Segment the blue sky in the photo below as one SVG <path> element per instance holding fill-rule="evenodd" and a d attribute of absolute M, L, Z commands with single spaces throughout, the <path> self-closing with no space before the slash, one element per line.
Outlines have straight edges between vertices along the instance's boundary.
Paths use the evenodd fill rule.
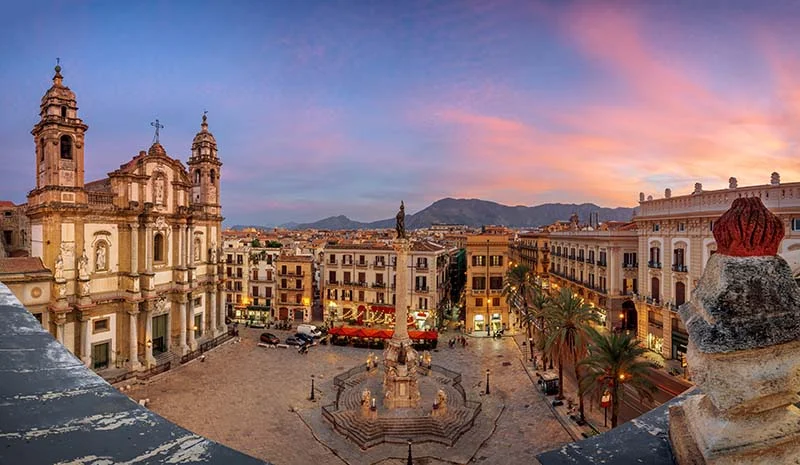
<path fill-rule="evenodd" d="M 725 188 L 729 176 L 739 177 L 739 185 L 768 183 L 770 172 L 779 171 L 784 181 L 800 181 L 797 146 L 800 129 L 800 23 L 798 2 L 668 2 L 394 1 L 299 1 L 243 2 L 17 2 L 3 6 L 8 20 L 0 34 L 5 47 L 0 66 L 0 140 L 4 141 L 0 198 L 22 203 L 34 183 L 34 144 L 29 132 L 37 120 L 39 99 L 50 85 L 56 57 L 60 57 L 66 84 L 77 93 L 80 115 L 89 126 L 86 143 L 86 181 L 100 178 L 150 145 L 154 118 L 165 124 L 161 139 L 169 155 L 184 161 L 205 109 L 222 158 L 222 201 L 227 224 L 276 224 L 288 221 L 311 221 L 339 213 L 364 221 L 391 217 L 403 198 L 410 214 L 443 197 L 481 198 L 508 204 L 532 205 L 547 202 L 593 202 L 607 206 L 634 206 L 641 190 L 658 198 L 667 186 L 676 194 L 688 193 L 695 181 L 709 188 Z"/>

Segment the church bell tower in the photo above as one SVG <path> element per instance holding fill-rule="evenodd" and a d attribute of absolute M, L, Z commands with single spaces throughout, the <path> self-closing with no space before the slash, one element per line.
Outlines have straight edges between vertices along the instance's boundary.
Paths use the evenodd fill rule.
<path fill-rule="evenodd" d="M 191 149 L 192 154 L 188 162 L 189 171 L 192 180 L 191 203 L 195 210 L 200 210 L 207 214 L 220 215 L 220 169 L 222 165 L 217 156 L 217 145 L 214 137 L 208 130 L 207 116 L 205 113 L 202 118 L 201 131 L 197 133 L 193 141 Z"/>
<path fill-rule="evenodd" d="M 29 207 L 34 207 L 55 202 L 67 204 L 85 204 L 87 200 L 84 188 L 84 135 L 88 128 L 78 116 L 78 108 L 75 93 L 63 84 L 60 65 L 56 65 L 53 84 L 41 99 L 40 108 L 40 120 L 32 129 L 36 150 L 35 156 L 36 164 L 36 188 L 29 193 L 28 202 Z"/>

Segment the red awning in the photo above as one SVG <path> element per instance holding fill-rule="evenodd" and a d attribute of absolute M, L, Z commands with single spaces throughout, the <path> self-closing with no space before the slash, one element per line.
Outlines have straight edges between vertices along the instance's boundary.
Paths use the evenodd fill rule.
<path fill-rule="evenodd" d="M 383 329 L 356 327 L 350 327 L 344 326 L 331 328 L 327 333 L 337 336 L 371 338 L 390 339 L 393 335 L 393 329 Z M 435 331 L 409 331 L 409 338 L 416 340 L 434 340 L 438 339 L 438 333 Z"/>
<path fill-rule="evenodd" d="M 381 312 L 385 313 L 394 314 L 395 312 L 395 308 L 390 306 L 386 306 L 374 305 L 370 307 L 373 312 Z"/>

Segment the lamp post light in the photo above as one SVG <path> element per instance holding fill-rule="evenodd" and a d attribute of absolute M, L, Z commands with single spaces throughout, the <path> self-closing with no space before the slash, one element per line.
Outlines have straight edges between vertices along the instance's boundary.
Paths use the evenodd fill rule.
<path fill-rule="evenodd" d="M 611 402 L 611 395 L 610 391 L 606 390 L 603 394 L 601 398 L 601 406 L 604 410 L 604 427 L 607 427 L 607 412 Z"/>
<path fill-rule="evenodd" d="M 409 439 L 407 441 L 408 446 L 408 450 L 407 465 L 413 465 L 412 451 L 411 447 L 412 445 L 412 441 L 413 440 Z"/>
<path fill-rule="evenodd" d="M 621 330 L 623 333 L 626 329 L 625 320 L 625 314 L 621 312 L 620 314 L 621 326 Z"/>
<path fill-rule="evenodd" d="M 311 389 L 310 396 L 309 400 L 314 401 L 315 401 L 315 390 L 314 381 L 315 375 L 313 374 L 311 374 Z"/>
<path fill-rule="evenodd" d="M 488 395 L 490 394 L 490 383 L 489 381 L 490 369 L 487 368 L 486 371 L 486 385 L 485 394 Z"/>

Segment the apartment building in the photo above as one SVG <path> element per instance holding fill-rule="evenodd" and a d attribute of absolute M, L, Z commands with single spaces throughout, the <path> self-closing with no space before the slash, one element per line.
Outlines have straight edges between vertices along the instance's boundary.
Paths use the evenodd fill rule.
<path fill-rule="evenodd" d="M 394 307 L 396 300 L 396 253 L 389 243 L 371 242 L 358 244 L 328 244 L 320 256 L 320 280 L 322 288 L 322 303 L 328 321 L 350 320 L 360 324 L 391 324 L 394 319 Z M 436 327 L 441 316 L 438 311 L 442 302 L 448 300 L 449 284 L 449 268 L 456 251 L 428 241 L 414 241 L 411 246 L 408 269 L 399 271 L 407 273 L 411 307 L 409 317 L 418 328 Z"/>
<path fill-rule="evenodd" d="M 468 332 L 491 334 L 501 329 L 514 329 L 517 324 L 515 316 L 510 313 L 508 304 L 502 294 L 504 277 L 510 264 L 509 256 L 511 233 L 504 228 L 486 226 L 481 234 L 466 236 L 466 256 L 465 315 L 465 325 Z"/>
<path fill-rule="evenodd" d="M 518 235 L 516 239 L 510 246 L 510 260 L 514 263 L 521 264 L 527 266 L 532 273 L 543 283 L 549 282 L 548 276 L 550 261 L 549 234 L 546 232 L 523 232 Z"/>
<path fill-rule="evenodd" d="M 562 287 L 567 287 L 597 309 L 603 324 L 610 330 L 635 330 L 637 323 L 634 295 L 638 290 L 638 239 L 635 223 L 630 223 L 601 225 L 598 229 L 577 227 L 577 222 L 573 229 L 548 233 L 551 261 L 549 271 L 550 284 L 554 291 Z"/>
<path fill-rule="evenodd" d="M 225 291 L 225 305 L 227 317 L 240 322 L 272 320 L 276 319 L 277 315 L 273 306 L 273 300 L 276 295 L 276 267 L 281 251 L 279 247 L 266 247 L 254 246 L 252 240 L 246 237 L 241 238 L 229 235 L 225 232 L 227 237 L 223 243 L 222 259 L 224 264 Z"/>
<path fill-rule="evenodd" d="M 314 290 L 313 285 L 313 257 L 306 255 L 293 255 L 281 254 L 278 258 L 277 263 L 276 284 L 277 288 L 276 301 L 273 307 L 277 309 L 278 320 L 291 320 L 297 322 L 310 322 L 312 317 L 312 307 Z"/>
<path fill-rule="evenodd" d="M 779 248 L 779 254 L 786 258 L 797 277 L 800 271 L 800 183 L 781 183 L 778 173 L 772 173 L 769 184 L 744 187 L 739 187 L 736 178 L 730 178 L 728 188 L 707 191 L 697 182 L 693 193 L 672 197 L 670 189 L 666 189 L 664 198 L 656 199 L 640 194 L 638 215 L 633 219 L 637 223 L 639 256 L 643 259 L 638 271 L 640 290 L 636 303 L 639 338 L 667 358 L 683 359 L 688 339 L 686 330 L 676 312 L 677 307 L 691 299 L 691 294 L 702 274 L 707 261 L 716 250 L 713 232 L 714 223 L 731 205 L 734 199 L 741 197 L 759 197 L 766 206 L 784 221 L 786 234 Z"/>

